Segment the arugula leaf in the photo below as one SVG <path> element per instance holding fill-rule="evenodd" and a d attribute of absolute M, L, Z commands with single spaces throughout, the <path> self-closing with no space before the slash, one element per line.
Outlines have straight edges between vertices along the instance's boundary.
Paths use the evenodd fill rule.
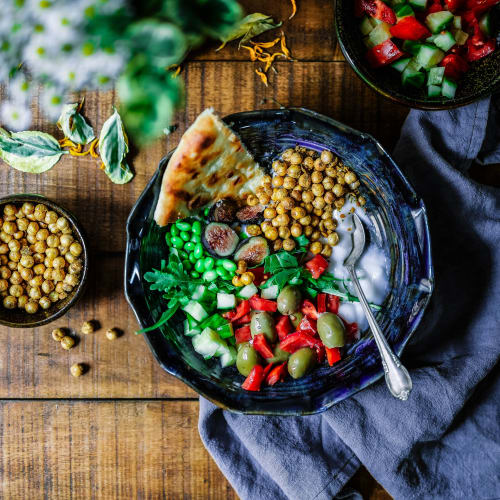
<path fill-rule="evenodd" d="M 223 42 L 221 46 L 216 49 L 217 51 L 222 49 L 228 42 L 240 38 L 239 49 L 243 43 L 244 44 L 254 37 L 266 31 L 277 28 L 282 25 L 283 22 L 275 23 L 271 16 L 259 13 L 255 13 L 247 16 L 240 21 L 227 35 L 220 37 L 220 40 Z"/>
<path fill-rule="evenodd" d="M 78 112 L 79 104 L 77 103 L 73 103 L 71 104 L 66 104 L 63 108 L 57 124 L 60 130 L 61 129 L 65 136 L 75 143 L 85 145 L 91 142 L 95 137 L 92 127 L 88 124 L 83 116 Z"/>
<path fill-rule="evenodd" d="M 123 123 L 119 114 L 114 107 L 114 113 L 106 121 L 103 125 L 99 140 L 99 150 L 104 167 L 104 171 L 111 181 L 117 184 L 124 184 L 130 181 L 134 175 L 124 159 L 129 150 L 127 137 L 124 130 Z"/>
<path fill-rule="evenodd" d="M 153 325 L 149 327 L 136 331 L 136 335 L 148 332 L 154 330 L 158 328 L 164 324 L 173 316 L 180 306 L 179 300 L 174 303 L 168 305 L 168 309 L 164 311 L 158 321 Z"/>

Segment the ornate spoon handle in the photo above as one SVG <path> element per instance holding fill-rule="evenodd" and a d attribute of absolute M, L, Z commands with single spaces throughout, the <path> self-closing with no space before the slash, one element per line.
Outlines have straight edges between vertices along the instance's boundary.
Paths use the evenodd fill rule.
<path fill-rule="evenodd" d="M 412 383 L 411 378 L 407 370 L 401 363 L 388 344 L 376 321 L 374 316 L 357 277 L 353 266 L 347 266 L 351 279 L 355 286 L 359 300 L 367 319 L 372 333 L 380 353 L 385 376 L 386 383 L 392 395 L 397 398 L 403 401 L 407 399 L 412 388 Z"/>

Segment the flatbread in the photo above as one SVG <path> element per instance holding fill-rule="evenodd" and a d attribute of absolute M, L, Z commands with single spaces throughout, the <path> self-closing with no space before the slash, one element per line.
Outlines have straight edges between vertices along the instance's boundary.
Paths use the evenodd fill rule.
<path fill-rule="evenodd" d="M 234 132 L 228 127 L 214 114 L 212 109 L 207 109 L 199 115 L 195 121 L 184 134 L 177 148 L 170 159 L 163 176 L 161 190 L 154 216 L 156 222 L 162 226 L 188 216 L 194 211 L 223 198 L 229 198 L 245 200 L 248 195 L 254 192 L 261 183 L 264 172 L 254 160 Z"/>

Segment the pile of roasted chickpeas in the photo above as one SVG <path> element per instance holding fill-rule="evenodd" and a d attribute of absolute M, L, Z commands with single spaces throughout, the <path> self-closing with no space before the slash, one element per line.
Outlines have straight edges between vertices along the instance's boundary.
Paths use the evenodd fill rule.
<path fill-rule="evenodd" d="M 309 249 L 312 253 L 330 257 L 333 247 L 339 243 L 339 237 L 336 231 L 337 222 L 333 217 L 334 209 L 340 210 L 344 205 L 347 197 L 353 197 L 361 207 L 367 202 L 358 192 L 360 184 L 355 173 L 329 150 L 323 150 L 320 155 L 316 152 L 299 146 L 285 150 L 281 155 L 281 160 L 275 160 L 272 165 L 273 176 L 266 175 L 263 184 L 256 189 L 255 195 L 251 195 L 246 199 L 249 206 L 260 204 L 265 206 L 264 215 L 265 219 L 260 225 L 254 224 L 247 226 L 246 231 L 252 236 L 262 235 L 272 243 L 274 251 L 284 250 L 291 251 L 296 247 L 295 239 L 303 234 L 310 240 Z M 323 237 L 325 242 L 318 241 Z"/>
<path fill-rule="evenodd" d="M 81 258 L 83 250 L 82 245 L 76 240 L 68 219 L 51 210 L 45 205 L 26 202 L 19 206 L 8 204 L 4 205 L 0 221 L 0 294 L 3 306 L 8 309 L 20 308 L 30 314 L 34 314 L 41 308 L 47 310 L 54 303 L 65 298 L 78 285 L 83 267 Z"/>

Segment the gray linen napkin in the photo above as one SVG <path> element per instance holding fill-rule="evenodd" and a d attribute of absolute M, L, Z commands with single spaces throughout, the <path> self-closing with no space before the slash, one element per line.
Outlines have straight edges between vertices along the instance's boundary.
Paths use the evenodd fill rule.
<path fill-rule="evenodd" d="M 485 499 L 500 498 L 500 247 L 500 190 L 478 184 L 467 177 L 466 171 L 477 157 L 481 163 L 500 161 L 498 100 L 491 98 L 456 110 L 437 112 L 412 111 L 403 126 L 401 137 L 393 155 L 426 203 L 430 224 L 436 280 L 435 293 L 421 325 L 402 356 L 411 373 L 415 387 L 408 401 L 402 402 L 391 397 L 382 380 L 320 415 L 298 418 L 243 416 L 220 410 L 200 397 L 199 432 L 206 447 L 242 499 L 327 499 L 336 496 L 362 463 L 393 497 L 400 499 Z"/>

